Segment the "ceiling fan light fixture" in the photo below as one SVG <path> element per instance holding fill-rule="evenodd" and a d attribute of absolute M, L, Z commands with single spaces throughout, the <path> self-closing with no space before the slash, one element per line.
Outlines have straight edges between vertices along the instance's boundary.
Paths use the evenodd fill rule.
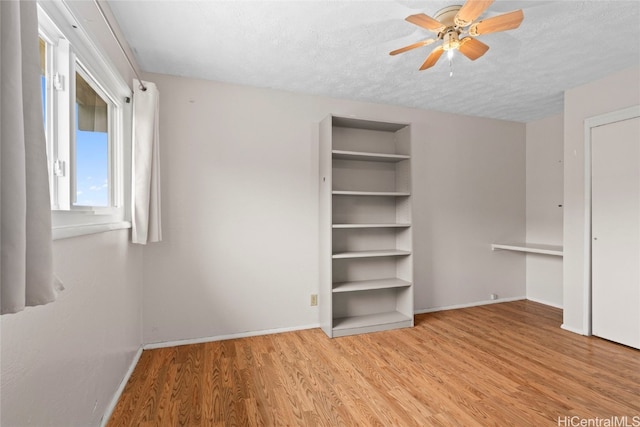
<path fill-rule="evenodd" d="M 448 31 L 443 35 L 443 50 L 448 51 L 456 49 L 460 46 L 460 42 L 457 30 L 452 29 Z"/>

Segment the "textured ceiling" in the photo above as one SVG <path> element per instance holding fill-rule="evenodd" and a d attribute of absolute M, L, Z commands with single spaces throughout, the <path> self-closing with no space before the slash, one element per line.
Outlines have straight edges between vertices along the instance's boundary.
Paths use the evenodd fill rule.
<path fill-rule="evenodd" d="M 422 13 L 433 16 L 440 8 L 463 1 L 356 1 L 352 0 L 316 1 L 144 1 L 130 0 L 108 2 L 141 68 L 146 71 L 304 93 L 525 122 L 562 112 L 564 91 L 622 69 L 640 65 L 640 1 L 506 1 L 497 0 L 481 17 L 488 17 L 523 8 L 525 18 L 519 29 L 477 37 L 491 47 L 484 56 L 473 62 L 457 53 L 453 61 L 454 76 L 449 77 L 449 65 L 445 55 L 431 70 L 417 71 L 435 45 L 427 46 L 393 57 L 387 52 L 433 35 L 403 20 L 409 14 Z"/>

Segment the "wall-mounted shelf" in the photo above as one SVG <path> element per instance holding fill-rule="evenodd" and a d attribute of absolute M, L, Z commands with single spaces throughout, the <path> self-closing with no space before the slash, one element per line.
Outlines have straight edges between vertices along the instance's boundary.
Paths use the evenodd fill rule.
<path fill-rule="evenodd" d="M 506 250 L 530 253 L 542 254 L 547 255 L 558 256 L 563 257 L 563 246 L 553 245 L 538 244 L 526 243 L 495 243 L 491 245 L 492 250 Z"/>

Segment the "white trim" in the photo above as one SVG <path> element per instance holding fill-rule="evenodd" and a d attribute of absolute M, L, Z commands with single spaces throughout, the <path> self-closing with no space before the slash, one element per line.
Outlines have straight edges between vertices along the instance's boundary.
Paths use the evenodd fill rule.
<path fill-rule="evenodd" d="M 580 329 L 576 328 L 574 328 L 563 323 L 561 326 L 561 329 L 574 333 L 581 335 L 583 335 L 588 336 L 589 334 L 584 333 L 584 331 Z"/>
<path fill-rule="evenodd" d="M 144 350 L 163 348 L 178 346 L 211 342 L 242 338 L 274 334 L 317 328 L 321 328 L 319 324 L 311 324 L 302 326 L 282 328 L 254 331 L 250 331 L 232 334 L 198 338 L 172 341 L 151 343 L 143 345 Z"/>
<path fill-rule="evenodd" d="M 40 1 L 38 4 L 71 45 L 91 74 L 99 77 L 99 82 L 107 88 L 110 95 L 119 99 L 130 97 L 132 93 L 131 89 L 109 57 L 90 36 L 90 32 L 86 30 L 84 21 L 76 18 L 67 1 Z M 71 30 L 72 26 L 76 26 L 76 30 Z"/>
<path fill-rule="evenodd" d="M 537 298 L 527 296 L 527 300 L 556 308 L 561 309 L 563 309 L 563 305 L 551 302 Z"/>
<path fill-rule="evenodd" d="M 53 227 L 52 230 L 53 240 L 56 240 L 81 236 L 86 235 L 99 233 L 116 230 L 131 228 L 131 222 L 127 221 L 116 222 L 99 224 L 92 224 L 74 225 Z"/>
<path fill-rule="evenodd" d="M 491 300 L 479 301 L 470 303 L 453 305 L 449 306 L 445 306 L 423 309 L 415 310 L 413 314 L 421 314 L 441 311 L 474 307 L 499 303 L 516 301 L 528 299 L 524 296 L 519 296 L 517 297 L 502 298 L 495 300 Z"/>
<path fill-rule="evenodd" d="M 113 396 L 101 420 L 100 426 L 102 427 L 106 426 L 127 384 L 141 356 L 143 349 L 141 345 L 137 351 L 128 369 L 119 386 Z"/>
<path fill-rule="evenodd" d="M 635 118 L 640 116 L 640 104 L 623 109 L 588 118 L 584 120 L 584 230 L 584 252 L 583 275 L 583 332 L 578 332 L 588 336 L 592 334 L 592 303 L 591 296 L 592 292 L 591 283 L 591 242 L 592 238 L 591 229 L 592 199 L 591 176 L 592 172 L 591 167 L 592 160 L 591 149 L 592 142 L 591 139 L 592 128 Z"/>
<path fill-rule="evenodd" d="M 582 326 L 584 330 L 584 335 L 591 335 L 591 128 L 590 119 L 584 120 L 584 226 L 583 259 L 584 259 L 583 270 L 583 313 Z"/>

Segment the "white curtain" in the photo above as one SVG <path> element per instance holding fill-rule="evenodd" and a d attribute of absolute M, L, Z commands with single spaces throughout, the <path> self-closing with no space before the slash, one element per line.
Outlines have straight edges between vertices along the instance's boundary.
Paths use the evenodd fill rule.
<path fill-rule="evenodd" d="M 18 312 L 29 306 L 41 305 L 54 301 L 62 286 L 53 276 L 53 256 L 49 191 L 46 150 L 41 97 L 37 10 L 35 1 L 0 1 L 0 229 L 0 298 L 1 314 Z"/>
<path fill-rule="evenodd" d="M 145 91 L 141 86 L 141 81 L 134 80 L 133 109 L 133 159 L 132 220 L 133 224 L 132 233 L 132 242 L 141 244 L 162 241 L 161 220 L 160 179 L 159 128 L 159 95 L 157 87 L 154 83 L 143 81 Z"/>

